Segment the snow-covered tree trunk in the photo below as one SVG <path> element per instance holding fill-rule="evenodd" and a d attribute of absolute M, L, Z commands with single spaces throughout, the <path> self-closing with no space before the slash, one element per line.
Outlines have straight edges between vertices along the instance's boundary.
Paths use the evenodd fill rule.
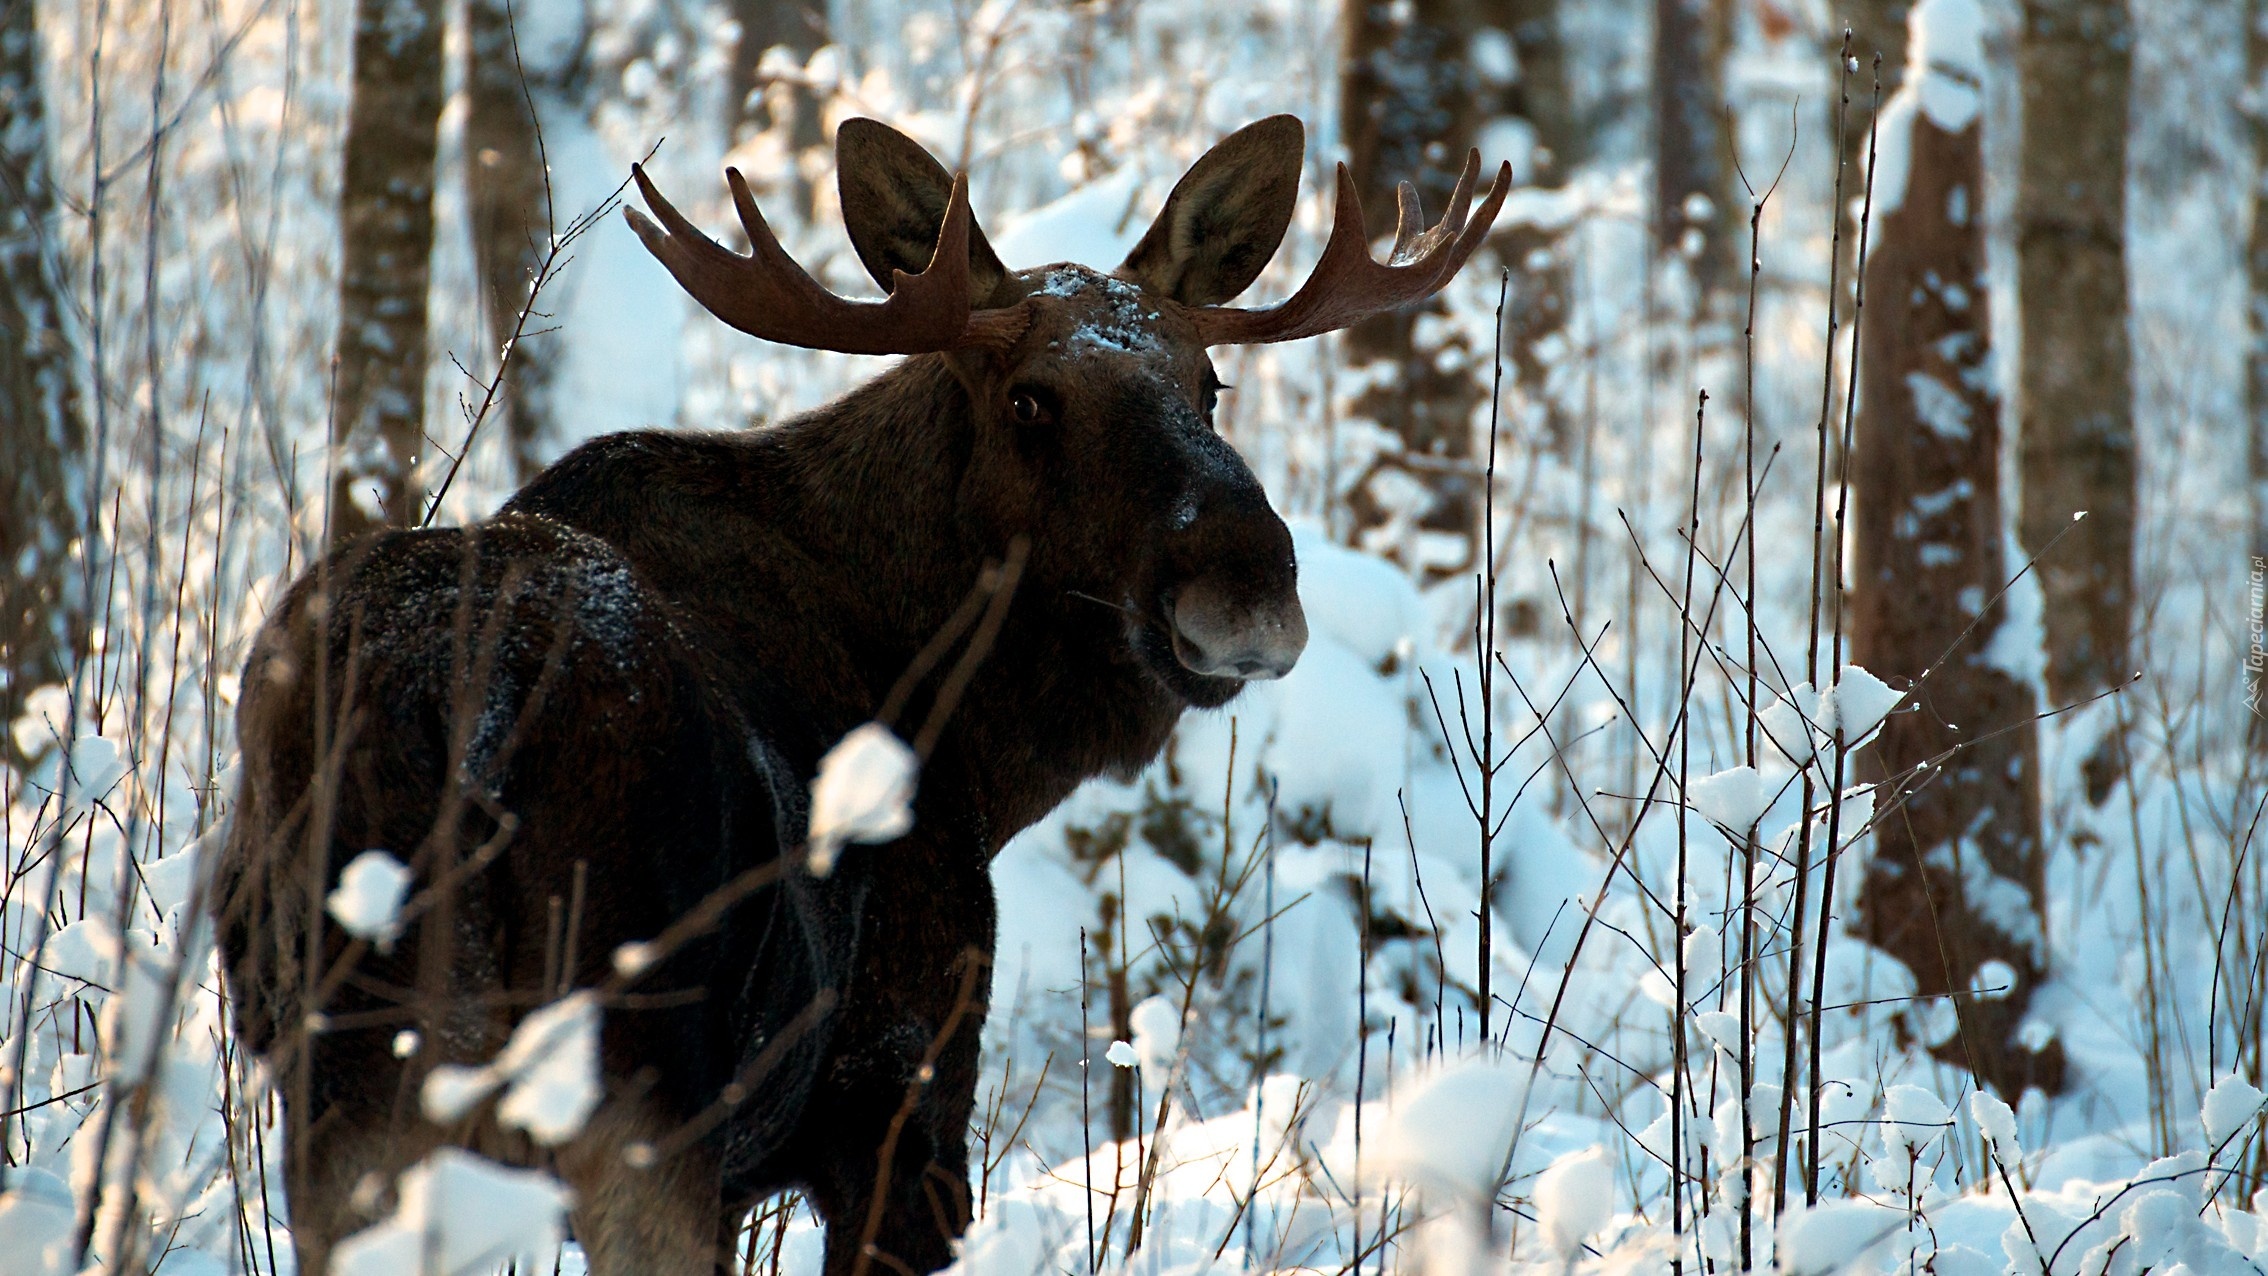
<path fill-rule="evenodd" d="M 1840 50 L 1843 30 L 1849 28 L 1851 55 L 1857 65 L 1851 71 L 1852 110 L 1844 137 L 1843 156 L 1846 199 L 1850 209 L 1857 209 L 1862 198 L 1869 138 L 1865 111 L 1874 91 L 1877 55 L 1884 103 L 1895 93 L 1904 78 L 1908 22 L 1913 5 L 1910 0 L 1853 0 L 1836 6 L 1827 36 L 1831 51 Z M 1838 103 L 1830 96 L 1828 103 L 1830 137 Z M 1855 258 L 1855 241 L 1844 261 L 1847 267 Z"/>
<path fill-rule="evenodd" d="M 1826 33 L 1830 54 L 1840 51 L 1846 27 L 1850 33 L 1849 112 L 1842 125 L 1841 178 L 1845 205 L 1837 214 L 1845 218 L 1845 241 L 1841 262 L 1843 278 L 1855 280 L 1859 246 L 1854 232 L 1864 200 L 1869 145 L 1868 108 L 1875 100 L 1877 76 L 1882 103 L 1888 103 L 1904 77 L 1910 0 L 1851 0 L 1836 7 Z M 1826 99 L 1826 136 L 1836 137 L 1837 115 L 1843 107 L 1835 94 Z M 1852 286 L 1846 283 L 1832 303 L 1843 307 L 1847 323 Z"/>
<path fill-rule="evenodd" d="M 1731 139 L 1727 124 L 1724 67 L 1730 46 L 1731 16 L 1727 0 L 1654 0 L 1655 30 L 1652 83 L 1655 233 L 1662 251 L 1680 254 L 1689 262 L 1701 301 L 1719 294 L 1729 284 L 1745 241 L 1745 206 L 1735 206 Z"/>
<path fill-rule="evenodd" d="M 2268 636 L 2254 629 L 2262 616 L 2252 590 L 2268 584 L 2268 99 L 2262 96 L 2268 89 L 2268 0 L 2252 0 L 2247 15 L 2247 116 L 2254 160 L 2250 232 L 2246 247 L 2249 285 L 2246 378 L 2249 537 L 2248 592 L 2245 673 L 2245 704 L 2249 712 L 2246 735 L 2256 753 L 2268 754 L 2268 652 Z"/>
<path fill-rule="evenodd" d="M 74 466 L 83 445 L 61 290 L 51 268 L 53 196 L 41 65 L 43 54 L 35 0 L 0 0 L 0 459 L 0 568 L 8 582 L 0 597 L 0 722 L 12 721 L 26 692 L 65 676 L 75 635 L 83 623 L 72 574 L 71 547 L 82 531 Z"/>
<path fill-rule="evenodd" d="M 524 481 L 543 467 L 551 428 L 548 386 L 557 351 L 545 330 L 553 326 L 538 314 L 520 322 L 551 231 L 543 161 L 539 146 L 533 87 L 518 52 L 512 0 L 471 0 L 468 6 L 470 60 L 465 147 L 472 234 L 492 355 L 513 343 L 503 368 L 502 404 L 518 477 Z"/>
<path fill-rule="evenodd" d="M 1480 141 L 1484 124 L 1521 112 L 1521 97 L 1555 96 L 1560 106 L 1528 109 L 1566 119 L 1564 87 L 1520 79 L 1516 40 L 1549 33 L 1532 24 L 1539 4 L 1504 7 L 1463 0 L 1347 0 L 1340 128 L 1368 223 L 1383 235 L 1395 224 L 1397 183 L 1412 181 L 1431 217 L 1446 205 L 1467 149 Z M 1372 319 L 1347 333 L 1346 352 L 1364 387 L 1351 406 L 1355 414 L 1381 426 L 1394 440 L 1370 465 L 1349 496 L 1357 542 L 1395 558 L 1429 582 L 1468 575 L 1477 567 L 1480 493 L 1474 417 L 1486 402 L 1486 350 L 1449 325 L 1421 325 L 1421 316 L 1445 313 L 1446 303 L 1438 298 L 1421 307 Z"/>
<path fill-rule="evenodd" d="M 2050 698 L 2063 704 L 2129 678 L 2128 634 L 2133 601 L 2136 465 L 2124 234 L 2126 142 L 2133 31 L 2124 0 L 2025 0 L 2018 58 L 2024 119 L 2017 221 L 2021 313 L 2020 404 L 2023 508 L 2018 528 L 2026 551 L 2041 555 Z M 2068 532 L 2051 553 L 2049 541 Z"/>
<path fill-rule="evenodd" d="M 1826 33 L 1830 41 L 1839 49 L 1843 27 L 1852 32 L 1851 51 L 1858 64 L 1854 79 L 1854 97 L 1861 105 L 1872 89 L 1873 61 L 1878 53 L 1885 101 L 1902 82 L 1906 60 L 1907 29 L 1913 5 L 1910 0 L 1850 0 L 1834 7 L 1831 28 Z M 1862 161 L 1866 150 L 1863 118 L 1856 120 L 1854 157 Z"/>
<path fill-rule="evenodd" d="M 1506 317 L 1505 354 L 1522 399 L 1542 407 L 1551 437 L 1565 452 L 1575 450 L 1568 415 L 1550 389 L 1551 366 L 1543 356 L 1564 344 L 1551 339 L 1565 330 L 1572 303 L 1570 261 L 1561 251 L 1565 231 L 1517 225 L 1496 233 L 1498 256 L 1515 270 L 1515 287 Z M 1509 6 L 1511 65 L 1499 74 L 1505 88 L 1499 108 L 1527 125 L 1535 144 L 1523 182 L 1543 187 L 1560 187 L 1587 156 L 1588 141 L 1577 119 L 1568 90 L 1557 0 L 1517 0 Z M 1578 599 L 1584 583 L 1577 581 Z"/>
<path fill-rule="evenodd" d="M 330 532 L 335 540 L 379 526 L 414 524 L 422 513 L 418 461 L 424 450 L 423 409 L 427 365 L 427 301 L 434 228 L 433 201 L 439 116 L 443 97 L 442 45 L 446 12 L 441 0 L 357 0 L 353 84 L 345 154 L 341 217 L 343 245 L 333 436 L 336 446 Z"/>
<path fill-rule="evenodd" d="M 1475 533 L 1479 509 L 1471 419 L 1479 388 L 1456 356 L 1438 361 L 1417 342 L 1418 314 L 1438 311 L 1438 302 L 1403 313 L 1379 315 L 1346 335 L 1347 360 L 1367 378 L 1352 410 L 1393 434 L 1395 446 L 1380 455 L 1349 496 L 1357 538 L 1431 580 L 1470 573 L 1478 560 Z M 1395 224 L 1395 184 L 1412 181 L 1429 211 L 1445 205 L 1457 162 L 1474 139 L 1468 47 L 1473 32 L 1471 7 L 1454 0 L 1420 0 L 1416 3 L 1348 0 L 1345 10 L 1346 49 L 1341 98 L 1341 131 L 1368 224 L 1383 231 Z"/>
<path fill-rule="evenodd" d="M 1893 714 L 1859 765 L 1858 779 L 1879 781 L 1875 849 L 1860 897 L 1861 931 L 1913 970 L 1922 994 L 1955 994 L 1918 1003 L 1905 1021 L 1940 1056 L 2013 1097 L 2028 1085 L 2059 1089 L 2064 1067 L 2059 1044 L 2020 1041 L 2018 1029 L 2046 959 L 2041 914 L 2043 861 L 2034 688 L 1989 654 L 2003 614 L 1990 604 L 2008 577 L 1999 473 L 1999 404 L 1992 380 L 1982 183 L 1982 16 L 1975 0 L 1924 0 L 1915 13 L 1914 59 L 1882 125 L 1883 172 L 1876 195 L 1860 368 L 1861 402 L 1851 467 L 1855 513 L 1851 630 L 1853 660 L 1886 679 L 1919 680 L 1909 711 Z"/>

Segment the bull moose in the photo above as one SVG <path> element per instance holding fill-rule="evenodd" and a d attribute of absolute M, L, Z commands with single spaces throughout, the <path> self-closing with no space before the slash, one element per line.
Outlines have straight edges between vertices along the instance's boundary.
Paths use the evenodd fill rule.
<path fill-rule="evenodd" d="M 715 244 L 632 170 L 653 219 L 625 210 L 642 242 L 714 317 L 760 338 L 819 350 L 911 356 L 829 405 L 767 428 L 715 433 L 633 431 L 579 445 L 482 523 L 384 532 L 333 549 L 290 588 L 251 650 L 239 716 L 244 778 L 214 889 L 227 980 L 241 1039 L 269 1062 L 281 1097 L 293 1239 L 308 1274 L 382 1206 L 393 1175 L 444 1143 L 553 1169 L 572 1190 L 571 1226 L 599 1276 L 708 1274 L 728 1258 L 739 1221 L 766 1194 L 799 1187 L 825 1220 L 828 1274 L 940 1269 L 971 1216 L 966 1152 L 995 933 L 991 856 L 1093 775 L 1129 774 L 1157 755 L 1184 709 L 1221 707 L 1249 680 L 1285 675 L 1306 643 L 1292 540 L 1251 471 L 1210 424 L 1219 383 L 1207 347 L 1312 337 L 1429 296 L 1477 249 L 1511 185 L 1507 167 L 1475 208 L 1476 151 L 1441 221 L 1428 229 L 1408 184 L 1388 259 L 1375 260 L 1351 177 L 1338 169 L 1335 222 L 1312 276 L 1280 305 L 1228 308 L 1279 248 L 1298 196 L 1305 132 L 1283 115 L 1233 133 L 1192 166 L 1127 259 L 1108 274 L 1070 263 L 1010 272 L 972 221 L 965 184 L 906 136 L 868 119 L 838 129 L 840 201 L 851 244 L 888 298 L 848 301 L 818 285 L 783 252 L 737 171 L 725 174 L 751 253 Z M 434 1067 L 490 1059 L 527 1012 L 574 988 L 600 993 L 602 1102 L 576 1135 L 544 1150 L 478 1108 L 449 1125 L 430 1121 L 415 1096 Z M 818 872 L 806 844 L 812 778 L 831 745 L 888 706 L 901 722 L 934 724 L 907 834 Z M 349 860 L 374 847 L 405 860 L 415 883 L 395 942 L 377 946 L 326 921 L 323 902 Z"/>

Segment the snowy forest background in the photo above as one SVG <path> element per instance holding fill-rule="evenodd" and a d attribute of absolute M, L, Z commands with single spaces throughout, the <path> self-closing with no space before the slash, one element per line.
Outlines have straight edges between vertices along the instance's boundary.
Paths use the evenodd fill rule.
<path fill-rule="evenodd" d="M 1328 228 L 1326 179 L 1343 158 L 1384 225 L 1402 179 L 1438 210 L 1466 146 L 1512 162 L 1520 184 L 1488 247 L 1436 303 L 1315 342 L 1221 351 L 1221 426 L 1295 528 L 1313 642 L 1294 675 L 1183 724 L 1165 758 L 1132 783 L 1095 783 L 1022 837 L 995 864 L 1002 919 L 977 1141 L 981 1214 L 961 1264 L 970 1271 L 2268 1271 L 2268 723 L 2259 714 L 2264 559 L 2268 555 L 2268 9 L 2256 0 L 0 0 L 0 1272 L 281 1272 L 291 1268 L 272 1099 L 232 1047 L 203 923 L 200 858 L 229 814 L 236 671 L 281 588 L 334 536 L 382 523 L 466 522 L 582 438 L 627 427 L 715 428 L 778 419 L 856 384 L 880 365 L 754 343 L 699 314 L 611 213 L 630 163 L 715 229 L 729 224 L 719 170 L 735 164 L 787 244 L 824 282 L 869 293 L 834 207 L 834 125 L 856 114 L 887 120 L 971 175 L 974 207 L 1009 265 L 1115 264 L 1198 154 L 1266 114 L 1308 123 L 1307 194 L 1285 249 L 1252 294 L 1273 300 L 1301 279 Z M 439 1160 L 371 1235 L 423 1238 L 426 1267 L 577 1270 L 554 1183 L 468 1160 Z M 746 1270 L 816 1272 L 818 1232 L 792 1196 L 757 1211 L 744 1237 Z M 520 1061 L 506 1081 L 575 1085 L 575 1060 Z M 420 1247 L 359 1250 L 360 1272 Z"/>

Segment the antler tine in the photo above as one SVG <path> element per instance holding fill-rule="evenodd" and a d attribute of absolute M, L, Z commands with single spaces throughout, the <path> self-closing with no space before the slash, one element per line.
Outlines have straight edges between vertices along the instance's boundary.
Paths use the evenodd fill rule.
<path fill-rule="evenodd" d="M 1425 229 L 1421 200 L 1413 184 L 1405 181 L 1397 185 L 1397 223 L 1394 243 L 1388 255 L 1389 263 L 1405 261 L 1413 243 Z"/>
<path fill-rule="evenodd" d="M 1450 214 L 1444 217 L 1444 225 L 1453 217 L 1463 228 L 1458 234 L 1441 278 L 1443 284 L 1453 277 L 1485 239 L 1511 190 L 1512 178 L 1509 162 L 1502 162 L 1480 207 L 1467 218 L 1471 197 L 1477 180 L 1479 155 L 1477 148 L 1469 152 L 1467 167 L 1452 200 Z"/>
<path fill-rule="evenodd" d="M 968 240 L 970 223 L 965 174 L 955 178 L 932 261 L 918 276 L 896 271 L 891 297 L 881 302 L 856 302 L 836 295 L 808 275 L 777 242 L 739 171 L 728 167 L 725 177 L 752 251 L 744 257 L 712 241 L 663 197 L 639 165 L 633 165 L 633 178 L 660 225 L 626 206 L 625 218 L 647 248 L 691 296 L 722 321 L 754 336 L 806 348 L 865 354 L 915 354 L 954 349 L 988 339 L 998 325 L 991 311 L 972 315 Z"/>
<path fill-rule="evenodd" d="M 1472 193 L 1478 177 L 1479 157 L 1477 149 L 1471 150 L 1441 221 L 1422 235 L 1410 246 L 1411 260 L 1436 250 L 1440 244 L 1457 238 L 1465 227 L 1471 204 Z M 1389 257 L 1389 264 L 1399 264 L 1400 258 Z M 1445 284 L 1453 271 L 1442 276 L 1440 282 Z"/>
<path fill-rule="evenodd" d="M 1385 264 L 1371 258 L 1367 228 L 1351 176 L 1345 164 L 1338 165 L 1333 229 L 1308 280 L 1287 300 L 1262 310 L 1222 307 L 1191 308 L 1189 315 L 1207 345 L 1267 343 L 1298 339 L 1348 327 L 1369 317 L 1420 300 L 1443 287 L 1483 241 L 1512 186 L 1509 164 L 1501 164 L 1488 194 L 1477 210 L 1471 204 L 1479 168 L 1478 150 L 1469 154 L 1446 213 L 1432 228 L 1416 233 L 1423 220 L 1414 191 L 1405 186 L 1396 194 L 1400 216 L 1394 245 Z"/>

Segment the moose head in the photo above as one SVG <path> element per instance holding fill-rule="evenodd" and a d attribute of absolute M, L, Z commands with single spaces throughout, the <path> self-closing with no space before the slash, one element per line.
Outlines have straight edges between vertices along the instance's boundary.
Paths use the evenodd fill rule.
<path fill-rule="evenodd" d="M 1259 310 L 1226 307 L 1259 276 L 1286 235 L 1299 190 L 1305 131 L 1297 118 L 1281 114 L 1244 127 L 1210 150 L 1180 181 L 1150 229 L 1109 275 L 1072 263 L 1009 271 L 969 212 L 966 175 L 951 175 L 915 141 L 875 120 L 851 119 L 838 129 L 838 180 L 845 227 L 861 262 L 889 295 L 883 302 L 846 301 L 818 284 L 781 249 L 737 170 L 725 175 L 752 253 L 739 256 L 703 235 L 637 170 L 636 181 L 660 225 L 631 208 L 625 214 L 647 247 L 710 313 L 747 333 L 792 345 L 852 353 L 938 354 L 971 411 L 962 511 L 998 539 L 1017 529 L 1047 529 L 1033 551 L 1033 572 L 1061 577 L 1062 595 L 1115 611 L 1126 651 L 1183 706 L 1214 707 L 1234 696 L 1245 680 L 1283 677 L 1307 642 L 1290 537 L 1249 469 L 1211 425 L 1220 382 L 1207 347 L 1292 340 L 1335 330 L 1426 297 L 1445 284 L 1481 242 L 1510 187 L 1508 166 L 1473 214 L 1478 151 L 1470 154 L 1445 216 L 1428 230 L 1411 185 L 1399 187 L 1400 222 L 1385 263 L 1374 261 L 1353 180 L 1339 165 L 1335 225 L 1310 279 L 1285 302 Z"/>

